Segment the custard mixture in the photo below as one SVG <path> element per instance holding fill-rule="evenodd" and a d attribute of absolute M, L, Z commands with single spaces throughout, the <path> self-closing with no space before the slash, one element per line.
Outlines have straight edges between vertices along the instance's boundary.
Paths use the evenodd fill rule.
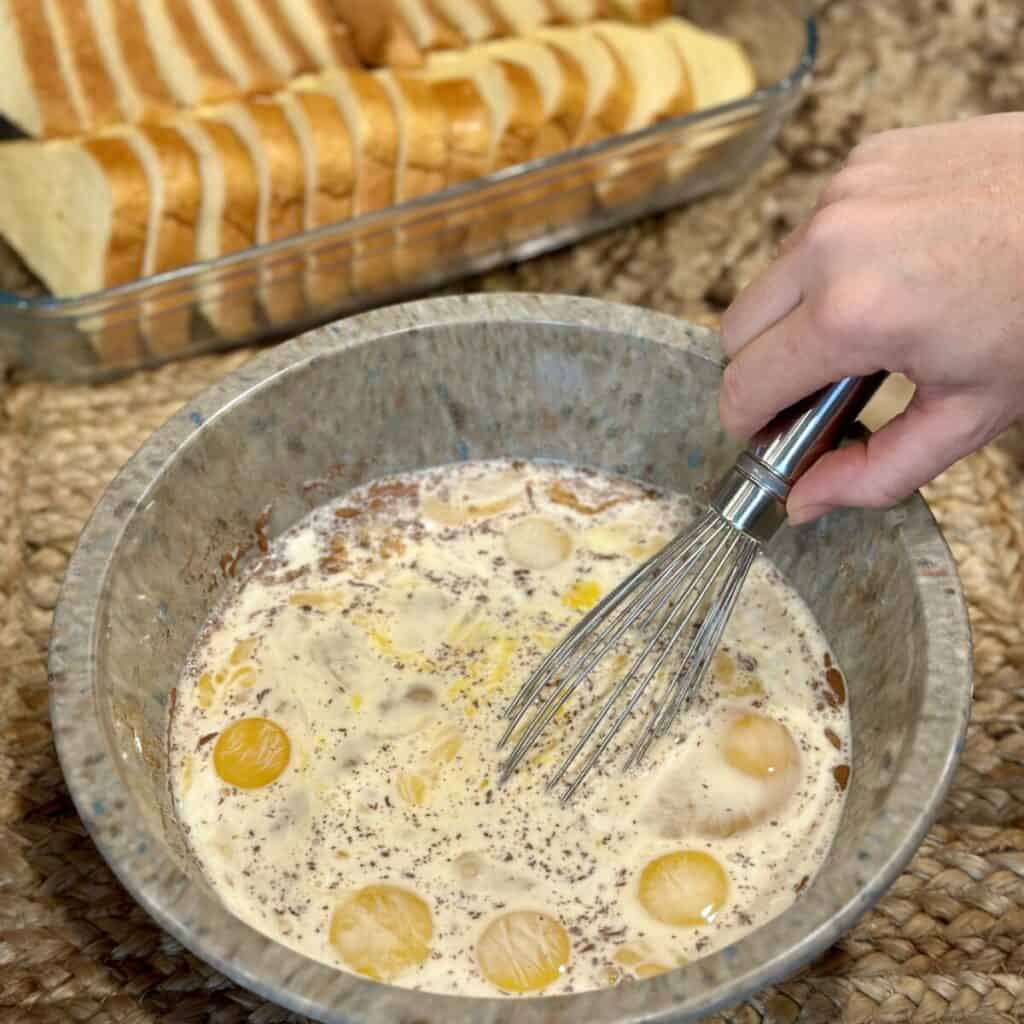
<path fill-rule="evenodd" d="M 180 681 L 170 737 L 175 803 L 191 851 L 226 907 L 253 927 L 316 960 L 400 986 L 462 995 L 551 994 L 594 989 L 670 970 L 732 943 L 787 908 L 821 865 L 838 825 L 851 769 L 845 682 L 809 609 L 763 557 L 757 560 L 706 682 L 670 733 L 653 747 L 639 770 L 622 773 L 622 754 L 605 759 L 566 808 L 543 787 L 606 688 L 628 665 L 628 648 L 607 660 L 504 787 L 496 786 L 503 708 L 561 635 L 619 581 L 692 519 L 688 502 L 623 479 L 552 464 L 502 461 L 471 463 L 377 481 L 314 513 L 280 538 L 219 608 L 197 639 Z"/>

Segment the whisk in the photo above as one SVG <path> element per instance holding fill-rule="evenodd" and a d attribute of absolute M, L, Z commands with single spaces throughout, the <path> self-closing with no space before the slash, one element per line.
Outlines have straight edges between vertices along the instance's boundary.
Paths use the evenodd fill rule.
<path fill-rule="evenodd" d="M 869 377 L 846 377 L 778 416 L 739 457 L 720 483 L 705 514 L 636 570 L 579 621 L 532 674 L 503 713 L 509 723 L 499 743 L 499 751 L 513 744 L 501 766 L 499 786 L 507 781 L 580 686 L 606 658 L 634 637 L 640 649 L 626 672 L 611 687 L 568 754 L 547 781 L 548 791 L 567 780 L 560 802 L 567 803 L 641 704 L 656 678 L 663 677 L 624 765 L 626 770 L 640 763 L 654 742 L 667 733 L 704 678 L 759 550 L 770 541 L 785 520 L 785 501 L 794 483 L 822 454 L 838 445 L 886 376 L 880 372 Z M 569 772 L 588 746 L 582 764 L 569 781 Z"/>

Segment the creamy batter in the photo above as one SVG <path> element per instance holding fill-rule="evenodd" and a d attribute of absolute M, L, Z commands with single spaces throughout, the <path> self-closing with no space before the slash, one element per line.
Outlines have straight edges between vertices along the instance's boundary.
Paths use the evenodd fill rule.
<path fill-rule="evenodd" d="M 556 723 L 506 787 L 496 788 L 503 709 L 544 654 L 576 619 L 692 518 L 688 502 L 621 479 L 556 465 L 504 461 L 467 464 L 378 481 L 311 515 L 279 539 L 222 605 L 196 641 L 180 682 L 170 738 L 174 793 L 180 819 L 195 857 L 228 909 L 257 929 L 319 961 L 406 987 L 468 995 L 579 992 L 658 973 L 730 944 L 788 907 L 820 866 L 839 822 L 849 774 L 849 723 L 843 679 L 809 610 L 766 560 L 758 558 L 702 692 L 636 773 L 621 773 L 621 755 L 606 761 L 565 809 L 543 785 L 586 719 L 585 699 Z M 594 676 L 591 700 L 626 666 L 625 652 Z"/>

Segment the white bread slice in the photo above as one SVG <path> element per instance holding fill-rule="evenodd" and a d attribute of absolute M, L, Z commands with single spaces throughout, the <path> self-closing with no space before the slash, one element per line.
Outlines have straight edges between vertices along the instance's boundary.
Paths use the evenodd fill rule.
<path fill-rule="evenodd" d="M 305 90 L 286 90 L 277 97 L 303 148 L 305 159 L 307 201 L 304 229 L 311 230 L 345 221 L 352 217 L 355 180 L 354 152 L 346 123 L 337 102 L 325 93 Z M 350 291 L 351 246 L 346 243 L 319 245 L 313 241 L 306 262 L 306 296 L 311 307 L 322 310 L 338 307 Z"/>
<path fill-rule="evenodd" d="M 535 38 L 513 38 L 487 43 L 482 50 L 488 57 L 509 62 L 523 68 L 533 79 L 541 96 L 543 116 L 543 122 L 534 150 L 534 155 L 543 156 L 570 149 L 582 131 L 587 108 L 586 81 L 577 62 L 563 58 L 542 40 Z"/>
<path fill-rule="evenodd" d="M 449 21 L 442 10 L 438 8 L 429 0 L 394 0 L 396 10 L 407 26 L 418 48 L 422 51 L 455 48 L 465 45 L 464 38 Z"/>
<path fill-rule="evenodd" d="M 72 105 L 54 53 L 52 37 L 45 19 L 45 13 L 37 0 L 0 0 L 0 50 L 6 57 L 1 81 L 0 96 L 0 113 L 28 135 L 35 138 L 53 132 L 53 124 L 68 123 L 77 128 L 77 115 Z"/>
<path fill-rule="evenodd" d="M 311 72 L 316 67 L 311 58 L 292 31 L 287 18 L 278 6 L 276 0 L 234 0 L 235 5 L 246 26 L 247 36 L 253 48 L 270 67 L 281 83 L 285 82 L 296 75 Z"/>
<path fill-rule="evenodd" d="M 72 139 L 5 143 L 0 149 L 0 232 L 57 298 L 93 293 L 143 276 L 150 200 L 146 173 L 130 144 L 121 138 L 102 136 L 81 141 Z"/>
<path fill-rule="evenodd" d="M 183 117 L 175 124 L 198 155 L 201 186 L 196 236 L 197 258 L 202 263 L 256 246 L 260 202 L 259 175 L 247 146 L 230 125 L 209 117 Z M 257 315 L 251 297 L 256 288 L 249 273 L 234 275 L 221 273 L 201 275 L 198 282 L 201 310 L 220 335 L 226 338 L 246 337 L 256 329 Z"/>
<path fill-rule="evenodd" d="M 446 135 L 445 114 L 428 80 L 406 74 L 380 71 L 374 74 L 388 93 L 398 132 L 398 148 L 395 179 L 394 203 L 398 204 L 440 191 L 444 188 L 447 161 L 445 147 Z M 423 222 L 396 230 L 395 270 L 404 284 L 412 283 L 438 262 L 438 255 L 452 249 L 452 239 L 445 229 L 445 222 L 435 215 Z"/>
<path fill-rule="evenodd" d="M 681 18 L 669 18 L 657 23 L 656 28 L 678 51 L 687 65 L 692 90 L 694 109 L 705 109 L 749 96 L 757 87 L 756 73 L 741 44 L 734 39 L 704 30 Z"/>
<path fill-rule="evenodd" d="M 606 17 L 608 13 L 602 0 L 553 0 L 553 4 L 562 21 L 572 24 L 579 24 Z"/>
<path fill-rule="evenodd" d="M 301 42 L 317 68 L 324 70 L 339 66 L 356 66 L 358 61 L 348 29 L 336 16 L 330 6 L 331 0 L 277 0 L 282 13 L 289 21 L 292 30 Z"/>
<path fill-rule="evenodd" d="M 488 56 L 486 45 L 465 50 L 432 54 L 428 60 L 426 74 L 434 81 L 470 78 L 476 86 L 489 112 L 489 136 L 492 152 L 489 163 L 492 170 L 503 169 L 532 159 L 544 143 L 544 108 L 540 88 L 532 73 L 519 64 Z M 477 215 L 472 223 L 466 226 L 462 247 L 466 257 L 484 254 L 504 245 L 510 227 L 515 223 L 525 223 L 531 215 L 522 209 L 519 193 L 508 197 L 495 199 L 487 207 L 486 216 Z"/>
<path fill-rule="evenodd" d="M 430 55 L 425 70 L 425 76 L 434 81 L 469 78 L 475 82 L 488 107 L 491 119 L 491 138 L 495 153 L 490 165 L 495 169 L 507 167 L 529 160 L 536 154 L 544 120 L 542 95 L 533 75 L 515 63 L 489 57 L 485 47 L 474 47 L 464 51 L 442 52 Z"/>
<path fill-rule="evenodd" d="M 492 171 L 495 151 L 491 138 L 491 114 L 478 86 L 472 78 L 451 78 L 430 82 L 430 87 L 443 113 L 445 137 L 445 186 L 451 186 L 483 177 Z"/>
<path fill-rule="evenodd" d="M 552 10 L 544 0 L 481 0 L 498 27 L 500 36 L 526 35 L 552 22 Z"/>
<path fill-rule="evenodd" d="M 169 83 L 177 105 L 184 108 L 192 108 L 208 103 L 227 100 L 239 94 L 239 85 L 214 55 L 201 31 L 188 0 L 149 0 L 140 7 L 163 80 Z"/>
<path fill-rule="evenodd" d="M 441 190 L 445 184 L 445 168 L 446 164 L 444 112 L 431 89 L 429 81 L 406 74 L 378 71 L 374 75 L 388 94 L 398 131 L 398 145 L 393 202 L 399 203 Z"/>
<path fill-rule="evenodd" d="M 756 73 L 741 45 L 734 40 L 701 29 L 678 17 L 658 22 L 657 29 L 669 39 L 687 64 L 694 94 L 696 109 L 706 109 L 735 101 L 751 94 L 757 86 Z M 700 166 L 715 156 L 725 144 L 748 125 L 751 114 L 736 117 L 730 117 L 725 124 L 719 119 L 704 121 L 694 127 L 688 135 L 686 148 L 679 147 L 669 158 L 667 171 L 674 181 L 691 175 Z"/>
<path fill-rule="evenodd" d="M 649 126 L 659 120 L 681 115 L 693 109 L 693 102 L 686 67 L 678 52 L 663 34 L 654 30 L 602 20 L 583 30 L 598 34 L 624 63 L 634 84 L 634 101 L 627 130 L 633 130 Z"/>
<path fill-rule="evenodd" d="M 355 175 L 352 215 L 358 216 L 386 208 L 393 203 L 398 156 L 398 128 L 387 91 L 380 81 L 371 74 L 360 70 L 337 69 L 321 76 L 297 83 L 297 87 L 325 91 L 338 103 L 343 115 L 353 147 Z M 354 243 L 351 286 L 355 292 L 368 293 L 384 288 L 394 280 L 394 233 L 382 227 L 364 233 Z"/>
<path fill-rule="evenodd" d="M 173 112 L 177 106 L 174 93 L 163 77 L 140 5 L 134 0 L 104 0 L 110 7 L 109 21 L 103 20 L 113 26 L 118 57 L 123 63 L 141 104 L 140 119 L 157 119 Z"/>
<path fill-rule="evenodd" d="M 74 41 L 67 46 L 86 110 L 85 123 L 90 130 L 122 122 L 128 112 L 122 109 L 119 91 L 107 65 L 88 6 L 80 0 L 56 0 L 52 9 L 60 24 L 59 37 L 66 41 Z"/>
<path fill-rule="evenodd" d="M 87 12 L 93 26 L 97 45 L 101 53 L 103 62 L 117 91 L 118 105 L 125 122 L 131 123 L 140 120 L 147 106 L 139 94 L 129 69 L 122 58 L 120 44 L 109 0 L 84 0 L 82 7 Z"/>
<path fill-rule="evenodd" d="M 651 28 L 602 21 L 582 30 L 601 37 L 621 61 L 633 85 L 632 96 L 633 102 L 626 127 L 628 131 L 643 129 L 661 120 L 689 112 L 692 108 L 692 96 L 686 66 L 679 53 L 663 34 Z M 652 141 L 610 164 L 596 189 L 599 200 L 606 208 L 612 209 L 640 201 L 654 191 L 666 179 L 668 147 Z"/>
<path fill-rule="evenodd" d="M 156 209 L 151 272 L 157 274 L 192 264 L 199 258 L 197 241 L 201 202 L 200 157 L 191 141 L 172 124 L 142 125 L 132 133 L 144 141 L 151 155 L 148 170 L 151 181 L 151 210 Z M 148 348 L 152 354 L 161 356 L 181 351 L 190 345 L 193 298 L 189 287 L 175 286 L 144 305 L 144 331 Z"/>
<path fill-rule="evenodd" d="M 66 30 L 60 11 L 59 0 L 39 0 L 48 24 L 59 69 L 64 80 L 79 123 L 86 131 L 90 125 L 90 110 L 85 90 L 78 76 L 78 70 L 74 60 L 73 43 Z"/>
<path fill-rule="evenodd" d="M 622 133 L 627 130 L 634 107 L 634 86 L 623 62 L 599 35 L 585 30 L 559 27 L 541 30 L 534 37 L 544 41 L 566 60 L 574 62 L 583 74 L 586 85 L 587 106 L 584 113 L 581 131 L 574 143 L 581 145 Z"/>
<path fill-rule="evenodd" d="M 423 63 L 423 55 L 416 43 L 411 29 L 392 0 L 328 0 L 333 16 L 348 29 L 360 62 L 368 67 L 417 67 Z"/>
<path fill-rule="evenodd" d="M 605 12 L 604 17 L 621 20 L 639 24 L 649 24 L 672 14 L 672 0 L 601 0 L 601 5 Z"/>
<path fill-rule="evenodd" d="M 218 62 L 226 69 L 233 81 L 237 82 L 243 94 L 273 91 L 280 83 L 280 77 L 252 44 L 245 21 L 234 0 L 187 0 L 202 34 Z"/>
<path fill-rule="evenodd" d="M 470 43 L 478 43 L 498 36 L 500 28 L 482 0 L 433 0 L 433 5 L 438 14 L 442 16 Z"/>
<path fill-rule="evenodd" d="M 233 103 L 217 109 L 217 115 L 233 127 L 246 144 L 256 168 L 260 186 L 260 201 L 257 220 L 257 243 L 265 244 L 301 233 L 305 216 L 306 173 L 301 145 L 279 104 L 270 99 Z M 260 299 L 263 310 L 272 324 L 301 316 L 305 308 L 301 267 L 292 259 L 283 257 L 278 261 L 266 261 L 260 276 Z"/>

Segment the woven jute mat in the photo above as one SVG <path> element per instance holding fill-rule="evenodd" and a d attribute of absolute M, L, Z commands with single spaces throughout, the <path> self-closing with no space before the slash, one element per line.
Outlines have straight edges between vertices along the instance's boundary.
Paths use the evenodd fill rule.
<path fill-rule="evenodd" d="M 78 533 L 104 486 L 145 437 L 185 400 L 250 357 L 244 352 L 172 366 L 98 388 L 68 388 L 39 383 L 13 384 L 0 399 L 0 1016 L 1 1024 L 191 1022 L 268 1024 L 298 1019 L 244 991 L 199 962 L 161 931 L 122 889 L 85 834 L 62 781 L 48 723 L 45 651 L 61 577 Z M 976 649 L 976 702 L 968 740 L 953 792 L 914 862 L 881 903 L 829 955 L 798 977 L 724 1016 L 730 1022 L 960 1022 L 1002 1024 L 1024 1018 L 1024 439 L 1018 431 L 954 467 L 926 491 L 956 556 L 970 606 Z M 918 0 L 870 5 L 849 0 L 821 5 L 824 50 L 813 90 L 768 163 L 748 182 L 730 193 L 463 287 L 568 292 L 635 302 L 712 324 L 732 296 L 813 204 L 819 187 L 860 135 L 895 125 L 1024 106 L 1023 14 L 1018 0 Z"/>

